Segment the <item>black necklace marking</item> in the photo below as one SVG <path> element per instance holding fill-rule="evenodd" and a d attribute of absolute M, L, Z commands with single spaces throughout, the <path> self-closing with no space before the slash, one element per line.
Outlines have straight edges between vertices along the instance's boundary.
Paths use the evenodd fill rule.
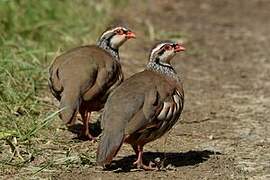
<path fill-rule="evenodd" d="M 106 51 L 111 54 L 114 58 L 115 59 L 118 61 L 120 61 L 118 49 L 115 49 L 110 46 L 110 41 L 113 36 L 110 36 L 108 39 L 104 38 L 98 41 L 97 44 L 98 46 Z"/>
<path fill-rule="evenodd" d="M 177 74 L 173 67 L 169 65 L 162 64 L 154 61 L 150 61 L 147 65 L 147 66 L 146 70 L 147 69 L 160 73 L 175 79 L 175 80 L 180 81 L 180 79 Z"/>

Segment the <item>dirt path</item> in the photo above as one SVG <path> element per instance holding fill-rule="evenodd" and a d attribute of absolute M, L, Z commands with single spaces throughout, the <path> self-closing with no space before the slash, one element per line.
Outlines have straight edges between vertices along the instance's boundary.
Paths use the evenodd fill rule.
<path fill-rule="evenodd" d="M 153 43 L 153 39 L 168 39 L 183 40 L 188 49 L 187 53 L 179 56 L 175 59 L 174 63 L 184 82 L 186 95 L 185 108 L 182 119 L 169 135 L 165 147 L 163 138 L 146 146 L 146 159 L 153 159 L 157 157 L 163 157 L 163 151 L 167 152 L 165 164 L 170 166 L 170 170 L 158 172 L 122 172 L 121 168 L 125 168 L 131 164 L 134 157 L 129 156 L 134 154 L 129 146 L 124 146 L 119 153 L 116 165 L 121 170 L 114 172 L 104 172 L 94 168 L 80 170 L 70 173 L 62 173 L 60 177 L 70 178 L 79 177 L 87 179 L 91 178 L 112 179 L 116 178 L 125 179 L 137 179 L 141 178 L 154 179 L 242 179 L 246 177 L 253 179 L 270 179 L 270 53 L 270 31 L 269 16 L 270 2 L 266 0 L 247 0 L 230 1 L 224 0 L 214 1 L 210 0 L 186 1 L 170 0 L 172 1 L 152 0 L 144 4 L 145 1 L 132 1 L 121 17 L 138 33 L 138 40 L 122 50 L 124 69 L 128 76 L 143 69 L 147 59 L 149 49 Z M 94 144 L 91 148 L 96 149 Z"/>

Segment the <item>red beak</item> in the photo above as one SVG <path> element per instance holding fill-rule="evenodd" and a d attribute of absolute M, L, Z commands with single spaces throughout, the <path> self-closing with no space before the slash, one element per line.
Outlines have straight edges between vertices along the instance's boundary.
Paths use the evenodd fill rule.
<path fill-rule="evenodd" d="M 136 38 L 136 36 L 134 32 L 128 31 L 126 35 L 126 37 L 127 39 Z"/>
<path fill-rule="evenodd" d="M 175 53 L 176 52 L 185 51 L 186 49 L 186 48 L 179 44 L 176 44 L 174 48 Z"/>

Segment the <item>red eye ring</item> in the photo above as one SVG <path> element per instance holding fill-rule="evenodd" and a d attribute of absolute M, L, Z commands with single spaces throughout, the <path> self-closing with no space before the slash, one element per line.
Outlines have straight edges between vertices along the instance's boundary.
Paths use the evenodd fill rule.
<path fill-rule="evenodd" d="M 124 34 L 123 30 L 121 29 L 117 29 L 115 32 L 120 35 Z"/>
<path fill-rule="evenodd" d="M 164 50 L 171 50 L 172 48 L 172 46 L 167 44 L 167 45 L 164 46 Z"/>

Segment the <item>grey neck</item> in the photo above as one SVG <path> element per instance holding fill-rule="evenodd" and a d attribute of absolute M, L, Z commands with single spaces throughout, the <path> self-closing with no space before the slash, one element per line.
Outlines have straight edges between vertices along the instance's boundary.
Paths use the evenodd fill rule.
<path fill-rule="evenodd" d="M 177 74 L 175 70 L 174 70 L 172 66 L 160 64 L 154 61 L 150 61 L 147 65 L 146 69 L 154 71 L 159 73 L 170 77 L 178 81 L 180 81 L 180 79 Z"/>
<path fill-rule="evenodd" d="M 98 46 L 106 51 L 113 56 L 113 57 L 116 61 L 120 61 L 118 50 L 119 49 L 112 49 L 114 48 L 110 47 L 109 40 L 107 39 L 102 39 L 97 42 L 97 46 Z"/>

